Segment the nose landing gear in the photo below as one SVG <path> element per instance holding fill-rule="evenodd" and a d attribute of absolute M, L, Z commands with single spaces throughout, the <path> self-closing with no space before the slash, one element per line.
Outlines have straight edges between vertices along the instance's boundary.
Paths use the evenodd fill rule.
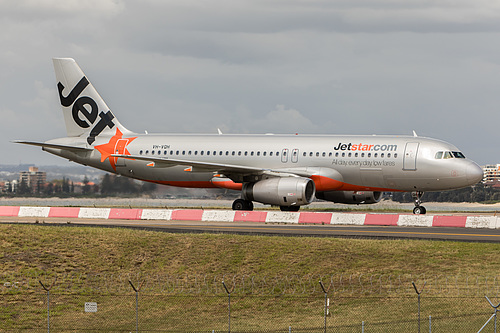
<path fill-rule="evenodd" d="M 416 191 L 417 192 L 412 192 L 412 196 L 415 200 L 415 206 L 413 210 L 413 214 L 417 214 L 418 215 L 422 214 L 426 214 L 426 208 L 420 205 L 421 203 L 421 197 L 423 196 L 424 192 Z"/>

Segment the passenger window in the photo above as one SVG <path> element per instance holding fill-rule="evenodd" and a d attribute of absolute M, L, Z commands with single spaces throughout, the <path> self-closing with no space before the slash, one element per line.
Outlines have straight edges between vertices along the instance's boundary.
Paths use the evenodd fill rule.
<path fill-rule="evenodd" d="M 249 153 L 251 154 L 249 155 L 254 156 L 254 152 L 253 151 Z"/>
<path fill-rule="evenodd" d="M 142 155 L 143 154 L 143 150 L 140 150 L 139 154 Z"/>
<path fill-rule="evenodd" d="M 257 154 L 257 156 L 260 156 L 260 151 L 258 151 Z"/>
<path fill-rule="evenodd" d="M 264 156 L 266 156 L 266 152 L 264 150 L 263 155 Z"/>
<path fill-rule="evenodd" d="M 272 151 L 268 154 L 271 156 L 273 156 L 273 152 Z"/>
<path fill-rule="evenodd" d="M 352 153 L 348 153 L 348 157 L 351 157 Z"/>
<path fill-rule="evenodd" d="M 378 153 L 374 153 L 374 157 L 377 158 L 378 157 Z"/>
<path fill-rule="evenodd" d="M 238 156 L 241 156 L 242 152 L 240 151 L 238 151 Z"/>
<path fill-rule="evenodd" d="M 246 150 L 244 153 L 244 156 L 248 156 L 248 152 Z"/>
<path fill-rule="evenodd" d="M 389 159 L 391 157 L 391 153 L 388 153 L 387 156 Z"/>
<path fill-rule="evenodd" d="M 155 153 L 155 151 L 152 151 L 151 154 L 154 155 Z"/>
<path fill-rule="evenodd" d="M 397 158 L 397 153 L 394 153 L 394 158 Z"/>
<path fill-rule="evenodd" d="M 345 153 L 342 153 L 342 157 L 345 157 Z"/>
<path fill-rule="evenodd" d="M 200 155 L 204 155 L 204 151 L 200 151 Z"/>
<path fill-rule="evenodd" d="M 371 153 L 369 153 L 368 152 L 367 157 L 371 157 Z"/>
<path fill-rule="evenodd" d="M 381 158 L 384 158 L 384 153 L 381 153 Z"/>
<path fill-rule="evenodd" d="M 355 153 L 355 157 L 358 157 L 358 153 Z"/>
<path fill-rule="evenodd" d="M 325 157 L 326 155 L 325 151 L 324 153 L 323 151 L 322 156 Z"/>
<path fill-rule="evenodd" d="M 335 157 L 338 157 L 339 155 L 338 151 L 335 155 Z"/>
<path fill-rule="evenodd" d="M 436 159 L 442 159 L 443 155 L 443 153 L 444 152 L 440 151 L 436 153 L 435 158 Z"/>
<path fill-rule="evenodd" d="M 232 151 L 232 156 L 235 156 L 235 151 Z"/>
<path fill-rule="evenodd" d="M 316 157 L 319 157 L 319 154 L 321 153 L 317 152 L 316 153 Z"/>
<path fill-rule="evenodd" d="M 307 154 L 306 152 L 303 152 L 303 153 L 304 158 Z"/>
<path fill-rule="evenodd" d="M 329 157 L 333 156 L 332 155 L 332 152 L 329 152 Z"/>
<path fill-rule="evenodd" d="M 176 151 L 176 155 L 179 155 L 179 151 Z"/>

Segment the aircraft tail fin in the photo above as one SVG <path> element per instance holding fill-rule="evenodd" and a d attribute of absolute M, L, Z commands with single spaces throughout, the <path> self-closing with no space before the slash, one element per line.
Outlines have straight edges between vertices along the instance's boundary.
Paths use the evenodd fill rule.
<path fill-rule="evenodd" d="M 64 116 L 68 137 L 85 137 L 88 144 L 92 145 L 98 136 L 113 136 L 118 128 L 123 133 L 131 132 L 121 125 L 109 108 L 85 75 L 74 59 L 70 58 L 54 58 L 53 61 L 56 77 L 59 97 Z"/>

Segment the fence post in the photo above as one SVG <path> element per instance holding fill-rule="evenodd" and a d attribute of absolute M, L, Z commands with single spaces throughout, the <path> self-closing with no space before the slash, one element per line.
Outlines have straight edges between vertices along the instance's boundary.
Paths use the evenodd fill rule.
<path fill-rule="evenodd" d="M 426 282 L 425 281 L 421 291 L 419 292 L 414 282 L 412 280 L 412 284 L 418 296 L 418 332 L 420 333 L 420 313 L 421 315 L 420 306 L 420 296 L 423 291 L 423 290 L 425 287 Z"/>
<path fill-rule="evenodd" d="M 51 289 L 54 285 L 57 279 L 57 277 L 53 282 L 48 288 L 39 280 L 39 282 L 42 287 L 46 292 L 47 290 L 47 325 L 48 331 L 46 332 L 50 333 L 50 291 Z"/>
<path fill-rule="evenodd" d="M 136 294 L 136 331 L 137 333 L 139 332 L 138 317 L 138 295 L 141 288 L 144 282 L 144 281 L 140 284 L 138 288 L 135 287 L 131 281 L 132 280 L 128 280 L 129 283 L 135 292 Z"/>
<path fill-rule="evenodd" d="M 228 332 L 230 333 L 231 331 L 231 294 L 226 285 L 225 284 L 224 280 L 223 279 L 222 283 L 228 295 Z"/>
<path fill-rule="evenodd" d="M 493 314 L 488 320 L 481 328 L 478 332 L 478 333 L 482 331 L 485 326 L 494 318 L 494 332 L 496 333 L 497 331 L 497 312 L 499 311 L 498 309 L 500 306 L 500 302 L 499 304 L 495 306 L 486 295 L 485 297 L 489 303 L 494 309 L 494 313 Z"/>
<path fill-rule="evenodd" d="M 327 329 L 327 323 L 328 305 L 328 295 L 326 289 L 325 289 L 323 284 L 322 281 L 319 281 L 319 283 L 324 293 L 325 297 L 325 301 L 324 318 L 324 332 L 326 333 Z"/>

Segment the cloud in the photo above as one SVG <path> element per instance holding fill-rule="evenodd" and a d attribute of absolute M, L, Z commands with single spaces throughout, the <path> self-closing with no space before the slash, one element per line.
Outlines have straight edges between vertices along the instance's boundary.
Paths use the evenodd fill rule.
<path fill-rule="evenodd" d="M 0 0 L 0 110 L 12 121 L 1 137 L 4 142 L 13 139 L 47 139 L 64 133 L 51 62 L 51 57 L 74 57 L 123 124 L 133 130 L 155 132 L 216 132 L 217 126 L 227 133 L 250 133 L 405 134 L 414 129 L 421 135 L 442 138 L 455 144 L 471 157 L 490 163 L 499 152 L 495 147 L 482 151 L 476 150 L 477 142 L 496 142 L 496 126 L 500 101 L 496 90 L 500 83 L 500 46 L 496 41 L 500 35 L 500 5 L 493 1 L 397 0 L 247 0 L 185 1 L 155 0 L 132 1 L 92 0 L 26 0 L 12 1 Z M 4 160 L 18 161 L 19 149 L 5 149 Z"/>

